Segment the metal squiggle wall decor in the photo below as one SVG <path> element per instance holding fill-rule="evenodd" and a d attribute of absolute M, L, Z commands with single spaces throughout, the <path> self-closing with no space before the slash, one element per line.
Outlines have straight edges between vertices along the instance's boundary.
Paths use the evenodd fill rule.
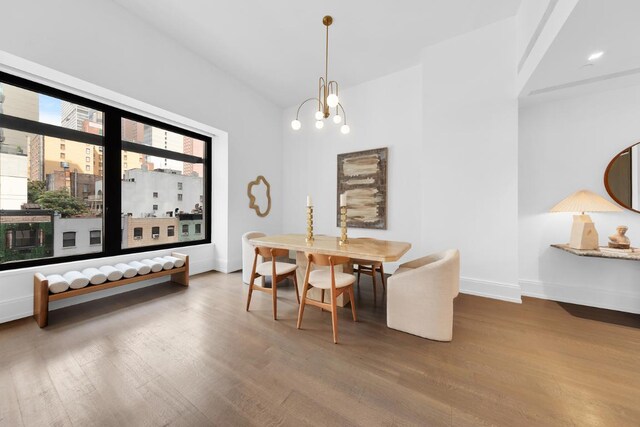
<path fill-rule="evenodd" d="M 270 185 L 264 176 L 260 175 L 253 181 L 249 182 L 247 189 L 247 194 L 250 200 L 249 205 L 249 209 L 254 209 L 259 217 L 266 217 L 269 213 L 271 209 Z M 266 191 L 267 205 L 266 210 L 262 211 L 260 207 L 256 202 L 256 197 L 252 194 L 254 186 L 259 186 L 262 182 L 266 187 Z"/>

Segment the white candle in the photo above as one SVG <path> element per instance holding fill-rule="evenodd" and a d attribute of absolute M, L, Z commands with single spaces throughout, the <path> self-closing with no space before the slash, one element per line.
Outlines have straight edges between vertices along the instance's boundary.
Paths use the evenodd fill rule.
<path fill-rule="evenodd" d="M 340 195 L 340 206 L 343 207 L 347 206 L 346 195 L 344 193 Z"/>
<path fill-rule="evenodd" d="M 307 195 L 306 203 L 307 207 L 311 207 L 312 205 L 311 196 Z"/>

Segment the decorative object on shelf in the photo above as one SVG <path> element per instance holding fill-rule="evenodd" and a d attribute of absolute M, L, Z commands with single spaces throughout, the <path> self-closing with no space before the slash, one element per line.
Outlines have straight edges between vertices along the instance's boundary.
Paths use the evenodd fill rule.
<path fill-rule="evenodd" d="M 308 194 L 307 199 L 306 209 L 306 213 L 307 219 L 306 217 L 307 226 L 305 242 L 309 243 L 313 242 L 314 238 L 313 231 L 313 206 L 311 200 L 311 198 Z"/>
<path fill-rule="evenodd" d="M 348 243 L 347 232 L 347 198 L 346 194 L 340 194 L 340 222 L 341 232 L 340 245 L 344 245 Z"/>
<path fill-rule="evenodd" d="M 622 210 L 622 209 L 593 192 L 586 190 L 580 190 L 560 202 L 551 209 L 550 212 L 579 212 L 581 215 L 574 215 L 569 247 L 573 249 L 587 250 L 588 249 L 598 249 L 599 245 L 598 234 L 590 217 L 584 212 L 617 212 Z"/>
<path fill-rule="evenodd" d="M 640 153 L 640 142 L 626 148 L 616 155 L 609 163 L 605 171 L 604 178 L 605 187 L 608 193 L 614 201 L 624 208 L 636 212 L 640 213 L 640 190 L 637 177 L 638 173 Z"/>
<path fill-rule="evenodd" d="M 249 182 L 247 189 L 247 194 L 250 200 L 249 205 L 249 209 L 254 209 L 259 217 L 265 217 L 269 214 L 271 207 L 270 185 L 264 176 L 260 175 L 253 181 Z M 266 210 L 262 211 L 260 207 L 256 202 L 256 198 L 253 192 L 255 186 L 259 186 L 264 184 L 267 203 Z"/>
<path fill-rule="evenodd" d="M 625 234 L 629 228 L 626 226 L 618 226 L 616 229 L 616 234 L 609 236 L 609 242 L 608 244 L 609 248 L 622 249 L 630 249 L 630 240 Z"/>
<path fill-rule="evenodd" d="M 328 43 L 329 27 L 333 22 L 332 16 L 324 16 L 322 22 L 326 29 L 325 60 L 325 73 L 324 77 L 320 77 L 318 83 L 318 97 L 309 98 L 302 102 L 298 108 L 296 114 L 296 118 L 291 123 L 292 129 L 299 130 L 302 126 L 299 118 L 300 108 L 309 101 L 318 101 L 317 109 L 315 116 L 316 121 L 315 127 L 321 130 L 324 126 L 324 120 L 328 118 L 331 114 L 331 109 L 335 107 L 335 113 L 332 120 L 336 124 L 343 123 L 340 130 L 343 134 L 347 134 L 351 131 L 347 123 L 346 113 L 342 105 L 339 101 L 339 86 L 337 82 L 333 80 L 328 80 L 329 41 Z"/>
<path fill-rule="evenodd" d="M 375 149 L 357 152 L 338 154 L 337 159 L 337 194 L 345 194 L 349 199 L 349 215 L 347 219 L 348 226 L 353 228 L 386 229 L 387 211 L 387 174 L 388 148 Z M 338 204 L 337 219 L 337 226 L 340 226 L 341 214 L 340 206 Z"/>

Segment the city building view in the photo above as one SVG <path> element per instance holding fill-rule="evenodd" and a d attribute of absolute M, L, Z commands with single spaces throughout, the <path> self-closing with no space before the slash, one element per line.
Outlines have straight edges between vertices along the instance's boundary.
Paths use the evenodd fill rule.
<path fill-rule="evenodd" d="M 102 252 L 104 239 L 103 211 L 104 201 L 104 146 L 52 136 L 0 128 L 0 263 Z M 123 150 L 121 156 L 121 183 L 122 205 L 121 248 L 128 248 L 204 239 L 204 164 L 196 164 Z M 71 102 L 60 100 L 7 84 L 0 84 L 0 114 L 61 127 L 88 134 L 103 136 L 103 113 Z M 165 150 L 202 157 L 204 153 L 204 142 L 132 120 L 122 118 L 122 140 Z"/>

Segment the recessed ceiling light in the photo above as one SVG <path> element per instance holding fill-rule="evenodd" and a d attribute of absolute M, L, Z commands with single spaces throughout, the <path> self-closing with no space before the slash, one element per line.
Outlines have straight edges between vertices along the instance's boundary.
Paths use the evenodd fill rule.
<path fill-rule="evenodd" d="M 588 57 L 588 61 L 594 61 L 598 59 L 603 56 L 604 52 L 605 51 L 598 51 L 593 53 Z"/>

